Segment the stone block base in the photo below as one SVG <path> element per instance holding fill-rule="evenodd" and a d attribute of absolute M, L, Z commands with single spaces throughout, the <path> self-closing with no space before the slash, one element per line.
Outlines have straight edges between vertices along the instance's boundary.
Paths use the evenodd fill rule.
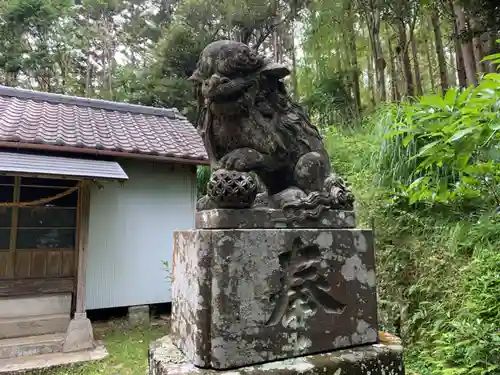
<path fill-rule="evenodd" d="M 134 326 L 148 325 L 150 322 L 150 311 L 149 306 L 145 305 L 143 306 L 133 306 L 128 308 L 128 319 L 130 324 Z"/>
<path fill-rule="evenodd" d="M 377 322 L 375 266 L 372 234 L 370 230 L 323 228 L 318 229 L 296 228 L 292 229 L 202 229 L 187 231 L 176 231 L 174 235 L 172 323 L 172 335 L 174 342 L 196 366 L 221 370 L 357 346 L 377 343 Z"/>
<path fill-rule="evenodd" d="M 339 350 L 321 354 L 306 356 L 227 370 L 200 369 L 191 364 L 186 358 L 172 343 L 171 339 L 167 336 L 155 342 L 150 346 L 149 355 L 149 370 L 148 375 L 250 375 L 293 375 L 298 374 L 305 375 L 404 375 L 403 349 L 399 341 L 395 340 L 390 342 L 369 345 L 348 349 Z"/>

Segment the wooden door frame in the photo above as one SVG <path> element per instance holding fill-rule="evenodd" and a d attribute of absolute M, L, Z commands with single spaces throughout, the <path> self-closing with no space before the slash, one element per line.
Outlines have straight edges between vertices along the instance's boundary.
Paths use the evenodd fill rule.
<path fill-rule="evenodd" d="M 80 248 L 80 239 L 82 232 L 79 227 L 80 220 L 81 204 L 81 187 L 77 189 L 77 198 L 75 234 L 75 242 L 73 268 L 73 276 L 69 277 L 49 278 L 44 278 L 6 279 L 0 281 L 0 297 L 19 297 L 31 295 L 56 294 L 59 293 L 72 293 L 76 295 L 77 289 L 79 264 L 78 263 Z M 13 206 L 11 216 L 11 227 L 9 247 L 10 259 L 10 272 L 14 273 L 15 267 L 15 245 L 17 240 L 19 207 Z M 16 174 L 14 177 L 15 181 L 14 185 L 13 202 L 19 202 L 21 176 L 27 176 L 23 174 Z M 41 176 L 29 175 L 29 177 L 44 178 Z M 81 186 L 87 185 L 83 181 Z M 15 294 L 12 289 L 16 290 Z"/>

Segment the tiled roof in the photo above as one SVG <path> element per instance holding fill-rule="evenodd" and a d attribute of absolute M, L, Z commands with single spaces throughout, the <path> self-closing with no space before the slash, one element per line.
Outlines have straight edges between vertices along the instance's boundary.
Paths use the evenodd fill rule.
<path fill-rule="evenodd" d="M 165 109 L 91 99 L 80 98 L 0 86 L 0 143 L 16 143 L 21 148 L 25 145 L 36 145 L 60 146 L 62 150 L 70 147 L 74 149 L 107 151 L 130 156 L 135 155 L 148 155 L 167 158 L 206 161 L 207 155 L 200 136 L 192 124 L 175 109 Z"/>

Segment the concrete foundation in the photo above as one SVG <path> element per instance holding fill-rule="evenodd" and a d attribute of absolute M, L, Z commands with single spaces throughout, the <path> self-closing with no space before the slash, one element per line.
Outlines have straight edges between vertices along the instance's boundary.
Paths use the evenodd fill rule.
<path fill-rule="evenodd" d="M 85 350 L 94 349 L 96 345 L 94 339 L 93 330 L 92 325 L 89 319 L 87 318 L 86 313 L 75 313 L 74 317 L 71 321 L 67 331 L 64 343 L 62 348 L 63 352 L 75 352 Z"/>
<path fill-rule="evenodd" d="M 68 327 L 70 321 L 71 305 L 71 294 L 62 294 L 60 295 L 51 295 L 22 297 L 0 298 L 0 340 L 12 338 L 19 338 L 33 336 L 52 334 L 64 334 Z"/>
<path fill-rule="evenodd" d="M 201 369 L 193 365 L 173 344 L 171 338 L 167 336 L 151 344 L 149 352 L 149 375 L 250 375 L 291 375 L 295 374 L 310 375 L 404 375 L 405 371 L 403 361 L 403 348 L 398 340 L 346 349 L 326 353 L 300 357 L 222 371 L 210 369 Z"/>
<path fill-rule="evenodd" d="M 149 306 L 145 305 L 143 306 L 133 306 L 129 307 L 128 312 L 128 319 L 130 324 L 134 326 L 147 325 L 150 323 L 150 310 Z"/>

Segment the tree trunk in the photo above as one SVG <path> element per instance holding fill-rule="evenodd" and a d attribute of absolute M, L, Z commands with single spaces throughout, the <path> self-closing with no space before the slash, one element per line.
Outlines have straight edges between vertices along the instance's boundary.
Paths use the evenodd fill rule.
<path fill-rule="evenodd" d="M 292 43 L 291 49 L 292 65 L 292 77 L 291 75 L 292 83 L 292 96 L 295 101 L 298 101 L 299 97 L 298 90 L 297 66 L 296 56 L 295 39 L 295 34 L 293 29 L 292 32 L 291 44 Z"/>
<path fill-rule="evenodd" d="M 463 38 L 463 34 L 467 32 L 467 20 L 462 6 L 456 1 L 453 5 L 457 23 L 457 30 L 460 37 L 461 47 L 466 76 L 468 86 L 477 84 L 476 64 L 474 56 L 474 52 L 472 42 L 467 37 Z"/>
<path fill-rule="evenodd" d="M 415 94 L 414 87 L 413 77 L 409 55 L 409 51 L 405 24 L 403 22 L 399 22 L 398 25 L 399 51 L 400 50 L 403 72 L 405 80 L 406 88 L 406 96 L 412 97 Z"/>
<path fill-rule="evenodd" d="M 433 30 L 436 53 L 438 61 L 439 68 L 441 89 L 443 93 L 447 90 L 449 86 L 448 77 L 448 72 L 447 72 L 445 55 L 443 45 L 442 35 L 439 22 L 439 18 L 436 10 L 434 10 L 431 15 L 431 22 Z"/>
<path fill-rule="evenodd" d="M 386 65 L 384 57 L 382 51 L 380 37 L 379 33 L 374 34 L 374 41 L 375 45 L 374 45 L 376 53 L 374 57 L 375 61 L 376 75 L 376 84 L 377 90 L 379 94 L 379 102 L 385 102 L 387 97 L 386 91 L 385 74 L 385 69 Z"/>
<path fill-rule="evenodd" d="M 352 88 L 353 94 L 357 108 L 358 115 L 360 113 L 361 107 L 361 99 L 359 77 L 359 71 L 357 55 L 356 42 L 356 33 L 354 27 L 354 18 L 352 6 L 352 2 L 348 0 L 345 4 L 344 14 L 347 18 L 346 27 L 345 33 L 346 33 L 347 44 L 349 59 L 350 68 L 352 72 Z"/>
<path fill-rule="evenodd" d="M 410 36 L 411 40 L 412 53 L 413 61 L 415 76 L 415 81 L 416 93 L 418 96 L 422 96 L 423 94 L 422 80 L 419 63 L 418 58 L 418 50 L 415 38 L 415 35 L 413 31 Z"/>
<path fill-rule="evenodd" d="M 465 68 L 462 51 L 461 45 L 458 34 L 458 27 L 456 21 L 454 21 L 454 40 L 456 67 L 458 82 L 459 87 L 466 87 L 467 85 L 466 75 Z"/>
<path fill-rule="evenodd" d="M 373 57 L 373 61 L 375 65 L 375 85 L 378 96 L 378 102 L 382 102 L 386 101 L 385 69 L 386 65 L 382 50 L 380 36 L 380 11 L 378 8 L 373 10 L 373 14 L 367 14 L 366 17 L 368 27 L 370 43 Z"/>
<path fill-rule="evenodd" d="M 90 50 L 87 54 L 87 62 L 86 66 L 87 70 L 86 69 L 85 89 L 85 96 L 87 97 L 91 97 L 92 93 L 92 87 L 93 71 L 93 67 L 91 61 L 91 54 Z"/>
<path fill-rule="evenodd" d="M 280 62 L 279 59 L 280 54 L 279 49 L 279 42 L 277 26 L 278 22 L 278 0 L 272 0 L 272 15 L 273 13 L 272 19 L 273 25 L 272 38 L 272 42 L 274 57 L 275 62 Z"/>
<path fill-rule="evenodd" d="M 425 49 L 428 71 L 429 80 L 431 92 L 435 92 L 435 83 L 433 67 L 433 62 L 431 56 L 433 46 L 432 43 L 432 39 L 429 37 L 427 37 Z"/>
<path fill-rule="evenodd" d="M 475 60 L 476 73 L 480 73 L 485 72 L 485 65 L 480 61 L 484 58 L 483 43 L 481 39 L 482 31 L 481 28 L 479 21 L 478 23 L 474 18 L 471 18 L 470 21 L 471 30 L 473 34 L 473 38 L 472 41 Z"/>
<path fill-rule="evenodd" d="M 376 105 L 375 95 L 374 82 L 373 56 L 370 53 L 367 57 L 367 67 L 368 83 L 368 87 L 370 95 L 370 100 L 373 107 Z"/>
<path fill-rule="evenodd" d="M 448 71 L 448 81 L 451 87 L 452 86 L 459 87 L 459 82 L 458 84 L 457 76 L 456 55 L 454 51 L 454 48 L 449 48 L 446 52 L 445 50 L 446 63 L 449 68 Z"/>
<path fill-rule="evenodd" d="M 391 81 L 391 99 L 394 101 L 398 101 L 400 100 L 400 96 L 398 88 L 395 61 L 394 63 L 395 56 L 392 47 L 390 39 L 390 37 L 387 41 L 387 46 L 388 46 L 390 67 Z"/>
<path fill-rule="evenodd" d="M 381 0 L 370 1 L 367 5 L 365 2 L 359 0 L 355 2 L 357 8 L 360 9 L 362 17 L 364 18 L 367 28 L 371 50 L 373 57 L 373 61 L 375 65 L 375 79 L 379 102 L 384 102 L 387 98 L 385 79 L 385 71 L 386 63 L 384 59 L 380 37 L 381 13 Z"/>

